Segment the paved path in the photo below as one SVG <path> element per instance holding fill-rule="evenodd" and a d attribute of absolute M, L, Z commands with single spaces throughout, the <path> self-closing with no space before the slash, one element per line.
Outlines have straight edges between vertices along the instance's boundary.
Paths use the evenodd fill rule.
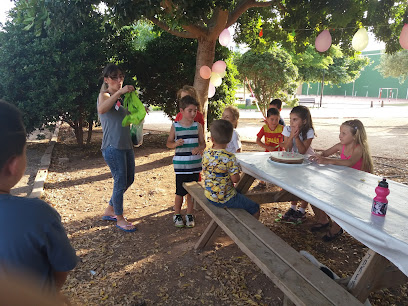
<path fill-rule="evenodd" d="M 408 155 L 408 103 L 397 105 L 386 105 L 382 108 L 376 99 L 373 109 L 370 106 L 370 102 L 366 99 L 358 103 L 352 103 L 348 104 L 342 103 L 336 100 L 329 102 L 325 100 L 321 108 L 311 108 L 311 112 L 317 136 L 313 141 L 312 146 L 316 149 L 321 150 L 326 149 L 338 142 L 338 136 L 340 124 L 346 120 L 353 118 L 357 118 L 361 120 L 365 126 L 367 131 L 370 148 L 373 156 L 406 159 Z M 262 116 L 260 112 L 252 110 L 240 110 L 240 117 L 239 124 L 237 129 L 242 141 L 255 141 L 258 132 L 262 125 Z M 164 131 L 168 132 L 171 126 L 171 122 L 162 111 L 155 111 L 146 116 L 144 128 L 152 130 Z M 282 109 L 282 115 L 286 123 L 289 123 L 289 117 L 290 109 Z"/>

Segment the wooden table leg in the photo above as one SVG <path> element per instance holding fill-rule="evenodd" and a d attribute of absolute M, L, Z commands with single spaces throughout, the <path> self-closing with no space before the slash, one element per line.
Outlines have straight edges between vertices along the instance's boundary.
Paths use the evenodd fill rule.
<path fill-rule="evenodd" d="M 391 275 L 389 271 L 390 262 L 384 257 L 369 249 L 354 274 L 351 278 L 347 286 L 348 291 L 356 297 L 362 303 L 366 300 L 371 292 L 375 290 L 380 289 L 379 286 L 389 287 L 392 287 L 401 283 L 401 281 L 406 281 L 406 277 L 399 274 L 398 273 L 394 275 L 395 279 L 387 284 L 383 284 L 382 280 L 386 275 Z"/>
<path fill-rule="evenodd" d="M 244 173 L 241 177 L 240 181 L 239 181 L 235 187 L 237 191 L 238 191 L 242 194 L 244 194 L 248 191 L 255 179 L 255 178 L 248 174 Z"/>
<path fill-rule="evenodd" d="M 201 236 L 199 240 L 196 244 L 194 248 L 196 249 L 200 249 L 204 248 L 208 245 L 212 244 L 212 243 L 219 234 L 221 231 L 221 229 L 216 222 L 212 219 L 210 223 L 207 227 L 204 232 Z"/>

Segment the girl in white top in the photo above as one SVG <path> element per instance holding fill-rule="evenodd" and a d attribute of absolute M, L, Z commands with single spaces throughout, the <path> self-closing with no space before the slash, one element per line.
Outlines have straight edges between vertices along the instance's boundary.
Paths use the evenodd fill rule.
<path fill-rule="evenodd" d="M 311 143 L 315 135 L 311 115 L 309 109 L 304 106 L 295 106 L 290 113 L 290 125 L 284 127 L 282 134 L 285 137 L 282 145 L 286 151 L 291 151 L 302 154 L 315 154 L 311 147 Z M 291 201 L 291 208 L 286 212 L 282 218 L 284 220 L 295 222 L 302 222 L 306 217 L 305 209 L 306 209 L 308 202 L 301 200 L 301 204 L 298 211 L 297 208 L 297 201 Z"/>
<path fill-rule="evenodd" d="M 238 132 L 236 130 L 238 122 L 239 116 L 239 109 L 235 107 L 230 105 L 225 108 L 223 113 L 222 115 L 222 119 L 226 120 L 231 122 L 234 128 L 231 140 L 228 144 L 226 148 L 227 151 L 231 153 L 239 153 L 241 152 L 241 148 L 242 146 L 240 141 Z"/>

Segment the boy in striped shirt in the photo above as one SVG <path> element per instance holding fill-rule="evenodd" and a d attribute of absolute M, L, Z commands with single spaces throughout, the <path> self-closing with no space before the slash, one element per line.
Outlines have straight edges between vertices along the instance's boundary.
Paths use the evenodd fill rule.
<path fill-rule="evenodd" d="M 172 124 L 166 146 L 175 149 L 175 155 L 173 158 L 173 163 L 176 176 L 176 190 L 173 221 L 176 227 L 194 227 L 193 204 L 191 197 L 183 187 L 183 182 L 199 181 L 199 174 L 202 169 L 202 154 L 206 146 L 204 138 L 203 127 L 198 123 L 194 121 L 199 104 L 192 96 L 185 96 L 180 101 L 179 107 L 182 114 L 182 119 Z M 184 195 L 186 196 L 187 210 L 185 218 L 186 222 L 185 226 L 181 213 L 181 209 Z"/>

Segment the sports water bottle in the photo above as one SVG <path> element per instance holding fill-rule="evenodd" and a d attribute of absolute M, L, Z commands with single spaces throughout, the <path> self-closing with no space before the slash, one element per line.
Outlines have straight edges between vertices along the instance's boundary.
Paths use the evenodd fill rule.
<path fill-rule="evenodd" d="M 372 210 L 372 214 L 384 217 L 386 214 L 387 207 L 388 203 L 387 196 L 390 192 L 388 188 L 388 183 L 387 183 L 385 178 L 383 178 L 383 179 L 380 183 L 379 181 L 378 187 L 375 188 L 376 196 L 373 200 Z"/>

